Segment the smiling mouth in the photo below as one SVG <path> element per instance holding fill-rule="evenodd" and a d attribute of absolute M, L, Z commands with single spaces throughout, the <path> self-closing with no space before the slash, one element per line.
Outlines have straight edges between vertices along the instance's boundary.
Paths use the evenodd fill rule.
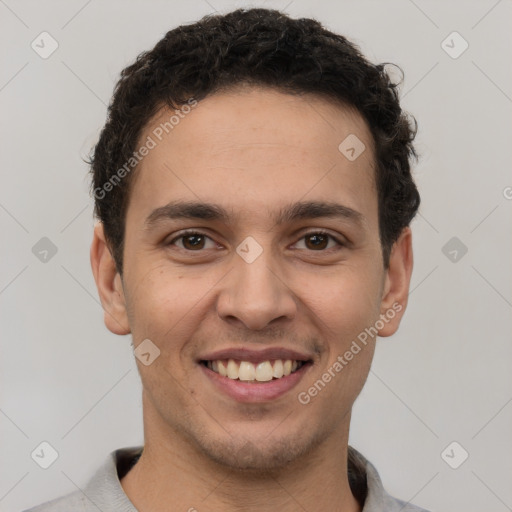
<path fill-rule="evenodd" d="M 200 363 L 221 376 L 233 380 L 237 380 L 247 382 L 268 382 L 274 380 L 278 380 L 293 374 L 305 365 L 311 363 L 311 361 L 304 361 L 285 359 L 266 360 L 256 364 L 248 361 L 229 359 L 223 359 L 219 360 L 202 360 Z"/>

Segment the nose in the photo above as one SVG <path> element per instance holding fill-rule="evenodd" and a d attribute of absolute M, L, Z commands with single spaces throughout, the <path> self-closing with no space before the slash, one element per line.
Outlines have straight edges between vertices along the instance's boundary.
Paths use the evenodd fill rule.
<path fill-rule="evenodd" d="M 269 251 L 264 251 L 254 262 L 248 263 L 236 254 L 233 270 L 227 274 L 217 300 L 217 312 L 222 319 L 232 324 L 243 324 L 247 329 L 256 330 L 262 330 L 272 323 L 276 324 L 278 319 L 284 321 L 293 319 L 296 313 L 297 305 L 294 299 L 294 294 L 278 271 L 271 268 L 271 258 L 265 256 Z"/>

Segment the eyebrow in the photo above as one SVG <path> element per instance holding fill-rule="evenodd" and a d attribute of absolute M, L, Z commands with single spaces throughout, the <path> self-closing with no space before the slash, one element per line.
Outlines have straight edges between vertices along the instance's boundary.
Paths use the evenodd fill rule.
<path fill-rule="evenodd" d="M 188 219 L 199 220 L 219 221 L 228 224 L 234 220 L 226 209 L 216 204 L 191 201 L 174 201 L 152 211 L 145 221 L 144 225 L 147 230 L 166 220 Z M 363 223 L 364 217 L 361 213 L 349 207 L 333 202 L 310 201 L 294 203 L 281 208 L 276 214 L 272 215 L 275 224 L 288 223 L 299 220 L 322 218 L 334 218 L 349 221 L 359 225 Z"/>

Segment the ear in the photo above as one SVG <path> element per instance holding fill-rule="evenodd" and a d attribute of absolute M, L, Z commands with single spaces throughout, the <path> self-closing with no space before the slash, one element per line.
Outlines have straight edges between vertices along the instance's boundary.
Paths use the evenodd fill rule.
<path fill-rule="evenodd" d="M 117 271 L 115 263 L 106 240 L 102 223 L 100 221 L 95 225 L 93 239 L 91 246 L 90 255 L 91 266 L 100 298 L 104 311 L 104 321 L 106 326 L 112 333 L 120 335 L 125 335 L 131 332 L 129 324 L 123 287 L 121 277 Z"/>
<path fill-rule="evenodd" d="M 378 335 L 382 337 L 390 336 L 396 332 L 407 305 L 411 275 L 413 266 L 412 237 L 412 233 L 410 228 L 406 226 L 392 248 L 388 268 L 387 268 L 381 304 L 380 318 L 384 326 L 378 331 Z"/>

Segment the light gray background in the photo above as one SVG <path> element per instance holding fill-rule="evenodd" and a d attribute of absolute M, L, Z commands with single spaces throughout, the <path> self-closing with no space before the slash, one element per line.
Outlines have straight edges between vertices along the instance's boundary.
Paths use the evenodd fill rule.
<path fill-rule="evenodd" d="M 142 51 L 151 48 L 166 31 L 217 10 L 223 12 L 243 4 L 277 7 L 292 15 L 313 17 L 355 41 L 371 60 L 397 62 L 405 72 L 402 105 L 419 120 L 417 147 L 422 156 L 415 173 L 423 200 L 420 214 L 413 223 L 415 262 L 409 307 L 398 335 L 379 341 L 372 371 L 354 410 L 350 442 L 376 465 L 389 493 L 436 511 L 497 512 L 512 510 L 512 451 L 511 236 L 512 181 L 511 170 L 512 117 L 511 0 L 449 1 L 404 0 L 382 1 L 277 1 L 252 4 L 220 0 L 170 1 L 0 1 L 0 45 L 1 163 L 0 216 L 2 239 L 0 289 L 2 340 L 0 367 L 0 510 L 16 511 L 81 487 L 112 449 L 142 443 L 141 388 L 128 337 L 117 337 L 106 330 L 89 263 L 89 252 L 93 223 L 86 166 L 82 161 L 97 138 L 118 73 Z M 41 469 L 29 455 L 44 440 L 56 448 L 60 456 L 48 470 Z M 44 30 L 58 41 L 58 50 L 44 61 L 29 45 Z M 450 468 L 440 454 L 454 440 L 470 455 L 458 469 Z M 469 43 L 469 48 L 455 60 L 440 45 L 455 30 Z M 59 248 L 57 254 L 44 264 L 32 252 L 32 247 L 45 235 Z M 441 250 L 454 235 L 469 249 L 454 263 Z M 455 462 L 462 454 L 459 448 L 449 454 Z"/>

